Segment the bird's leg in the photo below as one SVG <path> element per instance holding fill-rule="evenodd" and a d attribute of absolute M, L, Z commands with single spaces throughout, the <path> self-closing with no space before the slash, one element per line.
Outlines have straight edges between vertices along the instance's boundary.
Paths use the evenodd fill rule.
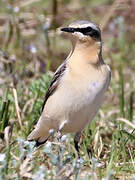
<path fill-rule="evenodd" d="M 78 132 L 75 134 L 74 141 L 75 148 L 78 154 L 79 154 L 79 145 L 78 144 L 80 140 L 81 134 L 81 132 Z"/>

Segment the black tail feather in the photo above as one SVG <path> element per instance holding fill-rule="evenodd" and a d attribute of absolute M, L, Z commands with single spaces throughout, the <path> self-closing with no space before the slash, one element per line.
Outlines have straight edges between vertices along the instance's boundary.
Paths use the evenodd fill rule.
<path fill-rule="evenodd" d="M 40 143 L 37 139 L 36 141 L 36 145 L 34 146 L 39 147 L 41 145 L 46 143 L 48 139 L 48 137 L 45 141 L 41 142 Z"/>

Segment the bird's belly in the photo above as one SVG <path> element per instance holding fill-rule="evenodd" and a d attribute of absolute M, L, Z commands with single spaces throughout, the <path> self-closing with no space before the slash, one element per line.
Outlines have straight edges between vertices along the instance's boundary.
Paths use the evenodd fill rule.
<path fill-rule="evenodd" d="M 68 111 L 68 115 L 67 122 L 64 127 L 63 130 L 65 132 L 74 133 L 80 131 L 82 131 L 86 126 L 94 117 L 99 109 L 102 103 L 104 97 L 104 93 L 105 91 L 102 85 L 103 84 L 98 84 L 98 82 L 92 82 L 92 83 L 88 85 L 88 88 L 84 88 L 84 91 L 72 92 L 73 94 L 72 98 L 67 97 L 70 105 L 67 109 Z"/>
<path fill-rule="evenodd" d="M 100 107 L 101 106 L 104 95 L 105 89 L 106 91 L 103 81 L 102 83 L 97 81 L 91 81 L 91 83 L 82 83 L 80 88 L 76 88 L 69 86 L 61 87 L 51 96 L 50 97 L 47 102 L 45 108 L 45 117 L 43 117 L 44 121 L 44 124 L 49 126 L 48 127 L 51 129 L 59 129 L 64 122 L 64 126 L 62 127 L 62 131 L 66 133 L 75 133 L 84 129 L 89 122 L 93 119 Z M 55 103 L 54 101 L 55 98 Z"/>

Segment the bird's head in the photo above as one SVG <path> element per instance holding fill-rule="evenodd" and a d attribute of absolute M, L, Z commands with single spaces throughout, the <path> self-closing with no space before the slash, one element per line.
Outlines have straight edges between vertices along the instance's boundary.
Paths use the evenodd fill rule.
<path fill-rule="evenodd" d="M 101 40 L 101 32 L 98 26 L 95 24 L 89 21 L 79 20 L 80 21 L 75 21 L 71 23 L 68 27 L 62 28 L 61 27 L 61 31 L 62 31 L 69 34 L 71 39 L 72 40 L 77 41 L 94 43 L 95 42 L 99 42 L 100 44 Z"/>

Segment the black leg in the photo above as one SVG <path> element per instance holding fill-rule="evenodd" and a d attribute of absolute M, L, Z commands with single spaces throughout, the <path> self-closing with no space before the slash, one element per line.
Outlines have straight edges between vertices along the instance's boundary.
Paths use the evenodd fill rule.
<path fill-rule="evenodd" d="M 74 141 L 75 148 L 78 153 L 79 153 L 79 145 L 78 144 L 80 140 L 81 134 L 81 132 L 79 132 L 75 134 Z"/>

